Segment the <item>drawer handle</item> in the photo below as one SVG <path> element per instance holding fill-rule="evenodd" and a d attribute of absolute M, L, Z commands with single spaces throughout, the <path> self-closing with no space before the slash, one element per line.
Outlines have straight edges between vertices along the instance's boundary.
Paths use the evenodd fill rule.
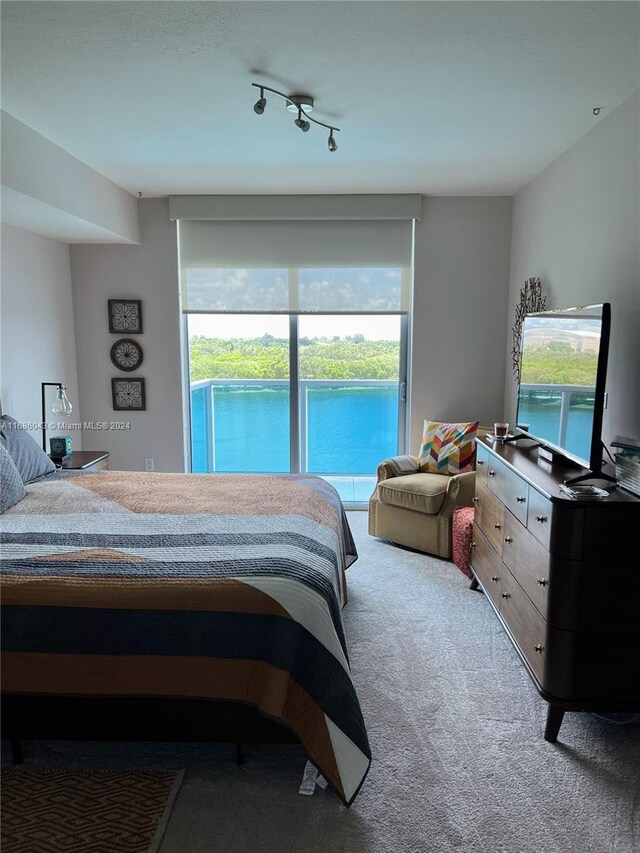
<path fill-rule="evenodd" d="M 474 548 L 476 547 L 476 542 L 474 541 L 471 542 L 471 547 Z"/>
<path fill-rule="evenodd" d="M 480 459 L 477 460 L 477 465 L 484 465 L 485 463 L 485 461 Z"/>
<path fill-rule="evenodd" d="M 519 503 L 525 503 L 526 501 L 526 497 L 522 496 L 517 496 L 516 498 L 516 502 Z"/>
<path fill-rule="evenodd" d="M 536 644 L 534 647 L 534 648 L 537 653 L 542 653 L 544 648 L 541 644 Z"/>
<path fill-rule="evenodd" d="M 500 530 L 501 529 L 501 525 L 500 523 L 496 523 L 495 522 L 494 527 L 496 530 Z"/>
<path fill-rule="evenodd" d="M 508 593 L 503 592 L 502 594 L 501 592 L 501 596 L 503 599 L 507 599 L 510 598 L 510 594 Z"/>
<path fill-rule="evenodd" d="M 503 541 L 507 544 L 509 544 L 513 542 L 513 538 L 511 537 L 505 537 Z"/>
<path fill-rule="evenodd" d="M 498 582 L 499 580 L 499 576 L 494 575 L 492 576 L 491 577 L 491 581 L 494 582 Z"/>
<path fill-rule="evenodd" d="M 543 587 L 547 586 L 549 582 L 547 578 L 542 578 L 537 580 L 537 584 Z"/>
<path fill-rule="evenodd" d="M 488 473 L 489 476 L 495 476 L 495 474 L 496 472 L 492 470 L 489 470 Z"/>
<path fill-rule="evenodd" d="M 472 503 L 476 504 L 480 501 L 479 500 L 477 496 L 474 496 L 472 499 Z"/>
<path fill-rule="evenodd" d="M 540 523 L 544 523 L 548 520 L 546 516 L 542 515 L 539 515 L 535 517 L 535 520 Z"/>

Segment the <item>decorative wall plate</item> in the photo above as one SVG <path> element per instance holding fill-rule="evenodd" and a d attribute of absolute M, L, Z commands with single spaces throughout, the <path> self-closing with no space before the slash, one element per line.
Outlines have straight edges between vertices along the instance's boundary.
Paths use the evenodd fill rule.
<path fill-rule="evenodd" d="M 110 357 L 113 364 L 119 369 L 123 371 L 134 371 L 139 368 L 143 360 L 143 352 L 141 346 L 133 339 L 123 338 L 116 341 L 111 348 L 110 353 Z"/>
<path fill-rule="evenodd" d="M 142 316 L 142 300 L 108 299 L 109 326 L 109 333 L 118 333 L 141 334 L 143 331 Z"/>
<path fill-rule="evenodd" d="M 116 411 L 142 411 L 146 410 L 145 388 L 145 379 L 141 378 L 112 378 L 112 393 L 113 409 Z"/>

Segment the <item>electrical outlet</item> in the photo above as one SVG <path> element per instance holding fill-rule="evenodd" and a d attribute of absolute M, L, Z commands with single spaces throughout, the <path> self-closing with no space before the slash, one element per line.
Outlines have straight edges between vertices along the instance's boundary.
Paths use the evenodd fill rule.
<path fill-rule="evenodd" d="M 154 458 L 152 457 L 145 457 L 144 460 L 144 470 L 147 472 L 153 472 L 154 470 Z"/>

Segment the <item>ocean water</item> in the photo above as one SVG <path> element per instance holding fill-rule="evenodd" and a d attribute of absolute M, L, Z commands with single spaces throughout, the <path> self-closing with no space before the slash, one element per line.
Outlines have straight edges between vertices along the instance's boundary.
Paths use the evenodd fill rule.
<path fill-rule="evenodd" d="M 556 444 L 558 443 L 560 419 L 560 399 L 548 403 L 533 401 L 522 400 L 519 407 L 518 422 L 530 424 L 530 432 L 539 438 L 548 440 Z M 569 452 L 582 459 L 589 460 L 594 412 L 593 406 L 570 406 L 567 424 L 566 448 Z"/>
<path fill-rule="evenodd" d="M 192 468 L 194 472 L 232 472 L 285 473 L 290 470 L 289 447 L 289 390 L 280 386 L 256 388 L 239 385 L 215 387 L 212 406 L 213 440 L 208 444 L 205 400 L 210 391 L 209 387 L 194 389 L 191 394 L 192 408 Z M 398 387 L 349 386 L 341 389 L 321 387 L 307 389 L 303 402 L 306 425 L 306 471 L 318 474 L 372 476 L 381 460 L 397 453 Z M 560 417 L 560 403 L 544 404 L 522 400 L 518 420 L 529 424 L 532 433 L 556 442 Z M 582 459 L 589 459 L 593 413 L 593 408 L 572 406 L 568 420 L 567 449 Z"/>
<path fill-rule="evenodd" d="M 194 389 L 191 393 L 192 415 L 192 470 L 198 473 L 215 472 L 232 472 L 285 473 L 290 470 L 289 447 L 289 391 L 281 386 L 253 388 L 239 385 L 214 387 L 212 410 L 213 442 L 207 444 L 206 396 L 210 391 L 209 387 Z M 308 389 L 302 402 L 306 424 L 306 471 L 317 474 L 373 475 L 380 460 L 397 454 L 398 387 L 365 387 L 350 386 L 342 389 L 322 387 Z"/>

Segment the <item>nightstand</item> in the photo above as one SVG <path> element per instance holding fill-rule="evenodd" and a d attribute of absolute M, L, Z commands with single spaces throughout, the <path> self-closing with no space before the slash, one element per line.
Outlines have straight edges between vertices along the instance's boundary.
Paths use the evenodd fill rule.
<path fill-rule="evenodd" d="M 88 469 L 97 470 L 105 470 L 109 469 L 109 459 L 110 453 L 103 451 L 74 451 L 68 459 L 64 460 L 61 464 L 62 470 L 84 470 Z"/>

